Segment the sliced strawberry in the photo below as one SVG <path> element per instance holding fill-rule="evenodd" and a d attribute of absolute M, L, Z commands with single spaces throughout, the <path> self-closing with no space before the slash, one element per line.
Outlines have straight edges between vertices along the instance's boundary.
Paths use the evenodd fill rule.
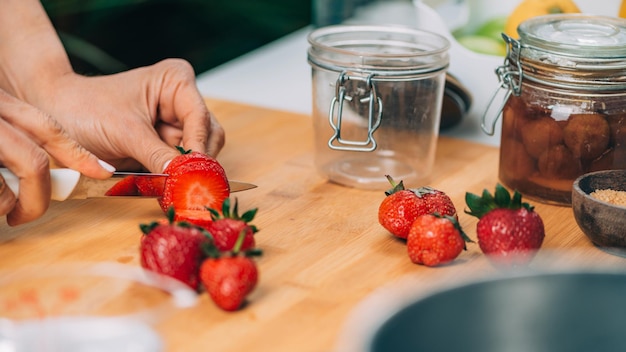
<path fill-rule="evenodd" d="M 130 196 L 139 195 L 139 191 L 136 184 L 134 176 L 127 176 L 122 179 L 115 184 L 108 190 L 105 193 L 106 196 Z"/>
<path fill-rule="evenodd" d="M 229 197 L 230 193 L 229 185 L 224 170 L 217 161 L 213 160 L 210 162 L 189 162 L 178 167 L 174 172 L 170 172 L 165 184 L 163 196 L 159 201 L 162 208 L 165 212 L 172 205 L 177 212 L 184 210 L 204 210 L 206 207 L 219 209 L 225 199 Z"/>
<path fill-rule="evenodd" d="M 211 214 L 208 210 L 180 210 L 176 213 L 175 220 L 178 221 L 184 221 L 189 223 L 206 229 L 213 221 Z"/>
<path fill-rule="evenodd" d="M 136 177 L 135 181 L 139 194 L 143 196 L 154 196 L 158 197 L 162 196 L 165 186 L 166 178 L 159 176 L 152 177 L 146 176 Z"/>

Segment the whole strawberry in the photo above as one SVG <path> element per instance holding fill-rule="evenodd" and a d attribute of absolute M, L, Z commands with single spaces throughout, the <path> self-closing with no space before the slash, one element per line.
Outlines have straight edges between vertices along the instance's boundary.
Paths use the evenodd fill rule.
<path fill-rule="evenodd" d="M 400 238 L 406 239 L 409 233 L 412 224 L 419 215 L 438 213 L 442 215 L 448 215 L 456 217 L 456 209 L 451 200 L 444 192 L 428 187 L 423 187 L 415 189 L 405 189 L 403 182 L 397 184 L 390 176 L 386 175 L 393 188 L 385 192 L 386 196 L 379 207 L 378 214 L 379 223 L 386 229 L 394 235 Z"/>
<path fill-rule="evenodd" d="M 168 222 L 156 222 L 139 225 L 144 234 L 140 244 L 140 261 L 143 268 L 177 279 L 197 290 L 199 286 L 198 270 L 204 256 L 202 248 L 203 244 L 211 242 L 210 236 L 201 229 L 184 222 L 174 222 L 174 211 L 172 208 L 167 212 Z"/>
<path fill-rule="evenodd" d="M 425 214 L 418 217 L 412 225 L 407 240 L 407 248 L 409 257 L 413 263 L 429 266 L 436 266 L 448 263 L 454 260 L 466 247 L 465 242 L 473 242 L 465 234 L 462 229 L 456 218 L 448 215 L 442 216 L 435 214 Z"/>
<path fill-rule="evenodd" d="M 479 218 L 476 230 L 479 248 L 496 263 L 509 266 L 527 264 L 541 247 L 545 235 L 544 224 L 539 214 L 534 211 L 534 207 L 527 203 L 522 202 L 522 196 L 517 190 L 512 195 L 501 185 L 497 184 L 493 196 L 486 189 L 481 196 L 466 192 L 466 203 L 470 210 L 464 211 L 468 214 Z"/>
<path fill-rule="evenodd" d="M 250 224 L 257 212 L 257 208 L 249 210 L 240 216 L 238 210 L 238 203 L 236 199 L 232 208 L 230 198 L 227 198 L 223 201 L 221 214 L 215 209 L 208 209 L 211 215 L 212 221 L 204 223 L 203 227 L 210 233 L 213 238 L 215 246 L 221 251 L 228 251 L 233 249 L 237 240 L 241 233 L 245 234 L 240 250 L 244 251 L 255 246 L 255 240 L 254 235 L 258 230 L 255 226 Z"/>
<path fill-rule="evenodd" d="M 243 252 L 239 251 L 245 235 L 243 231 L 232 251 L 225 252 L 221 252 L 214 246 L 210 245 L 206 247 L 207 253 L 207 257 L 201 265 L 199 273 L 202 282 L 207 292 L 215 304 L 222 309 L 228 311 L 234 311 L 239 309 L 245 301 L 247 296 L 253 291 L 257 284 L 259 275 L 255 261 L 251 257 L 262 253 L 258 250 L 248 250 Z"/>

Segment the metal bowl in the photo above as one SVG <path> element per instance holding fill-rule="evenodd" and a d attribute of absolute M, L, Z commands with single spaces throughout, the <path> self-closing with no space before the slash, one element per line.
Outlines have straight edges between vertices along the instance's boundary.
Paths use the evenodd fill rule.
<path fill-rule="evenodd" d="M 626 252 L 626 207 L 599 200 L 590 195 L 593 191 L 604 189 L 611 189 L 617 191 L 626 191 L 626 170 L 605 170 L 582 175 L 573 183 L 572 198 L 572 209 L 577 223 L 585 235 L 597 246 L 609 252 L 623 256 Z"/>
<path fill-rule="evenodd" d="M 605 273 L 561 273 L 509 278 L 475 283 L 429 296 L 402 309 L 385 322 L 375 334 L 370 345 L 370 352 L 387 351 L 479 351 L 483 352 L 532 351 L 536 352 L 581 351 L 626 351 L 624 332 L 626 324 L 626 275 Z"/>
<path fill-rule="evenodd" d="M 624 328 L 626 324 L 626 272 L 618 271 L 574 270 L 576 271 L 527 272 L 472 281 L 444 287 L 413 298 L 392 309 L 389 302 L 395 295 L 389 293 L 408 286 L 396 286 L 394 291 L 389 291 L 370 298 L 353 314 L 341 338 L 338 351 L 401 352 L 410 351 L 523 352 L 626 351 Z M 413 290 L 418 290 L 425 282 L 412 281 Z M 395 294 L 396 299 L 403 296 Z"/>

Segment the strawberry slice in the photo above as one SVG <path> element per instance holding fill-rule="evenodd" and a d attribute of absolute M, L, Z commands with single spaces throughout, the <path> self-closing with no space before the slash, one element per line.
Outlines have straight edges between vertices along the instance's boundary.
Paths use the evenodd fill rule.
<path fill-rule="evenodd" d="M 127 176 L 122 179 L 115 184 L 108 190 L 105 193 L 106 196 L 130 196 L 139 195 L 139 191 L 134 176 Z"/>
<path fill-rule="evenodd" d="M 230 193 L 229 185 L 224 170 L 221 165 L 214 159 L 207 161 L 188 162 L 179 166 L 174 170 L 167 171 L 170 176 L 166 179 L 163 195 L 158 201 L 165 213 L 169 207 L 173 207 L 178 212 L 185 210 L 205 210 L 207 207 L 219 209 L 225 199 L 229 197 Z"/>
<path fill-rule="evenodd" d="M 206 210 L 181 210 L 177 212 L 175 216 L 175 220 L 181 222 L 186 222 L 196 226 L 198 226 L 206 229 L 213 221 L 210 211 Z"/>
<path fill-rule="evenodd" d="M 163 191 L 165 187 L 165 182 L 167 178 L 159 176 L 156 177 L 143 176 L 135 178 L 135 182 L 139 194 L 143 196 L 151 196 L 159 197 L 163 195 Z"/>

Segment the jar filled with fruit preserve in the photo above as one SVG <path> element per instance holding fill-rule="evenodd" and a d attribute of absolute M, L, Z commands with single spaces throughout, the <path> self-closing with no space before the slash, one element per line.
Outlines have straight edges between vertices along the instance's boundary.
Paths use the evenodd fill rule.
<path fill-rule="evenodd" d="M 363 189 L 389 189 L 389 183 L 385 174 L 411 185 L 429 178 L 433 166 L 439 130 L 443 96 L 449 59 L 448 53 L 449 43 L 444 37 L 430 32 L 397 26 L 365 25 L 339 25 L 319 28 L 309 35 L 308 61 L 312 68 L 314 155 L 317 171 L 332 182 Z"/>
<path fill-rule="evenodd" d="M 508 188 L 517 189 L 528 197 L 548 203 L 566 205 L 571 204 L 572 182 L 581 174 L 602 169 L 626 169 L 626 21 L 618 18 L 576 14 L 540 16 L 523 22 L 518 28 L 519 40 L 503 35 L 508 44 L 508 50 L 504 65 L 496 70 L 505 96 L 502 108 L 502 130 L 500 152 L 499 178 Z M 486 115 L 483 119 L 483 127 L 487 132 Z M 496 127 L 494 119 L 490 132 Z"/>

